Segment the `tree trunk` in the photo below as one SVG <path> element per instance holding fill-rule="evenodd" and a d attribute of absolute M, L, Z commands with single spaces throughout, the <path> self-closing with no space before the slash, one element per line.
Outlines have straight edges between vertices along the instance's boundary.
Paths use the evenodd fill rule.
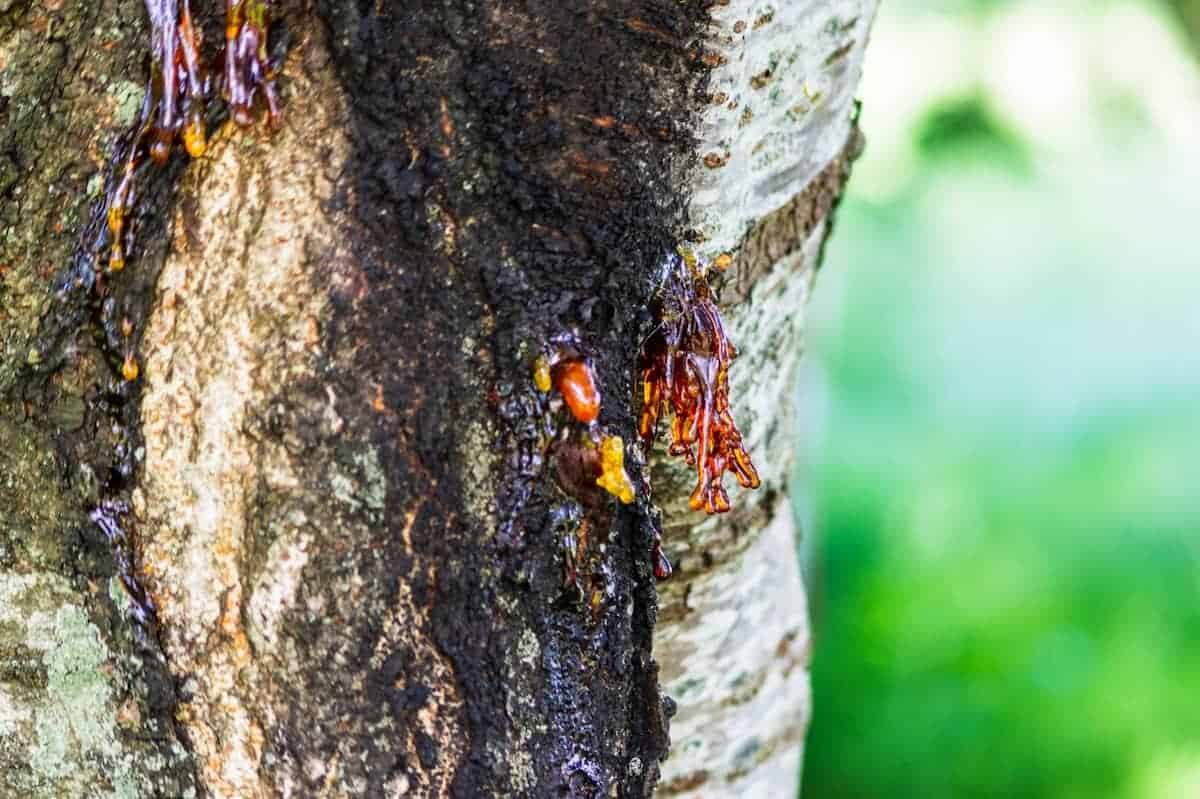
<path fill-rule="evenodd" d="M 651 0 L 396 4 L 298 0 L 273 4 L 272 53 L 279 62 L 283 123 L 277 134 L 239 128 L 211 112 L 207 153 L 139 167 L 121 271 L 108 271 L 108 217 L 139 118 L 148 30 L 142 2 L 50 3 L 0 0 L 0 797 L 535 796 L 794 795 L 807 710 L 808 635 L 787 495 L 789 402 L 804 300 L 857 142 L 852 99 L 875 0 L 788 3 L 784 9 L 733 0 L 707 5 Z M 707 260 L 735 256 L 714 284 L 740 356 L 731 369 L 733 411 L 763 479 L 757 492 L 735 492 L 733 512 L 709 519 L 686 507 L 694 476 L 660 451 L 646 464 L 636 443 L 641 351 L 668 254 L 687 241 Z M 637 497 L 628 506 L 579 482 L 573 444 L 583 427 L 530 377 L 537 358 L 560 347 L 590 359 L 601 398 L 598 429 L 621 439 Z M 193 1 L 208 58 L 225 27 L 216 7 Z M 678 568 L 658 594 L 651 557 L 659 531 Z"/>

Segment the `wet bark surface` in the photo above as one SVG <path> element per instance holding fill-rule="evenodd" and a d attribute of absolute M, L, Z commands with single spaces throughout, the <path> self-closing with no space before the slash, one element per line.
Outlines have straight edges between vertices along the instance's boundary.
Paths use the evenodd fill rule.
<path fill-rule="evenodd" d="M 136 411 L 118 378 L 119 356 L 109 348 L 98 302 L 72 284 L 77 254 L 98 223 L 94 214 L 103 193 L 109 155 L 136 116 L 142 94 L 142 10 L 139 2 L 49 4 L 0 3 L 0 346 L 0 795 L 81 796 L 93 791 L 116 796 L 181 796 L 193 790 L 193 772 L 174 721 L 175 685 L 156 640 L 130 618 L 119 562 L 102 528 L 88 519 L 106 492 L 128 474 L 134 448 L 126 422 Z M 153 230 L 168 184 L 148 186 L 143 231 Z M 129 293 L 144 299 L 153 283 L 152 267 Z"/>
<path fill-rule="evenodd" d="M 0 337 L 0 794 L 150 796 L 649 796 L 668 750 L 668 710 L 652 645 L 659 606 L 649 552 L 662 518 L 649 497 L 650 475 L 634 446 L 626 449 L 638 496 L 633 505 L 574 489 L 568 450 L 548 442 L 575 423 L 533 386 L 531 363 L 553 337 L 568 331 L 595 367 L 605 432 L 635 441 L 637 359 L 664 260 L 682 240 L 721 240 L 722 233 L 692 227 L 690 176 L 703 167 L 703 109 L 713 107 L 710 7 L 666 1 L 393 4 L 297 0 L 276 4 L 271 43 L 281 66 L 283 130 L 239 130 L 214 113 L 208 154 L 145 170 L 124 271 L 104 275 L 104 191 L 129 143 L 144 80 L 142 4 L 0 4 Z M 800 252 L 792 271 L 810 270 L 845 171 L 839 165 L 806 207 L 757 238 L 780 251 L 756 255 L 728 276 L 739 297 L 776 261 Z M 741 516 L 745 542 L 780 511 L 779 480 Z M 591 531 L 577 581 L 564 583 L 564 538 L 584 518 Z M 194 3 L 199 25 L 219 38 L 218 10 Z M 141 376 L 124 380 L 121 363 L 133 354 Z M 655 478 L 655 500 L 674 484 Z M 699 552 L 679 537 L 678 553 Z"/>

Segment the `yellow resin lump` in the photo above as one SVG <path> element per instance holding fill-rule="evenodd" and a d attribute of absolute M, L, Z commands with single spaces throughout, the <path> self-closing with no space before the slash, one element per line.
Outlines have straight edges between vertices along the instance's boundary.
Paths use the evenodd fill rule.
<path fill-rule="evenodd" d="M 609 436 L 602 441 L 600 447 L 600 455 L 601 475 L 596 481 L 598 485 L 619 499 L 622 503 L 627 504 L 631 503 L 635 497 L 632 483 L 624 467 L 624 447 L 622 438 L 618 436 Z"/>

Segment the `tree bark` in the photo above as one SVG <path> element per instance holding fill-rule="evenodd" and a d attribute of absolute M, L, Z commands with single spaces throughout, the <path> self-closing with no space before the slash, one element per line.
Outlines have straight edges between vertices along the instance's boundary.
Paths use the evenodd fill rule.
<path fill-rule="evenodd" d="M 857 141 L 852 102 L 874 1 L 794 2 L 781 9 L 732 0 L 709 6 L 653 0 L 395 4 L 325 0 L 276 3 L 271 49 L 280 62 L 284 125 L 274 137 L 213 117 L 207 153 L 142 169 L 126 268 L 106 274 L 105 208 L 141 104 L 147 30 L 140 2 L 0 3 L 0 796 L 572 796 L 793 795 L 807 713 L 807 630 L 787 495 L 789 402 L 804 302 Z M 733 265 L 714 282 L 740 355 L 731 370 L 733 410 L 764 480 L 758 492 L 735 494 L 733 512 L 709 520 L 685 507 L 693 476 L 659 452 L 644 460 L 636 443 L 638 357 L 666 257 L 686 241 L 709 261 L 730 252 Z M 573 423 L 533 385 L 531 363 L 563 332 L 595 366 L 602 429 L 623 438 L 636 501 L 572 495 L 568 449 L 547 442 Z M 650 555 L 659 530 L 678 568 L 658 596 Z M 218 9 L 194 4 L 208 42 L 221 39 Z M 564 586 L 564 558 L 577 562 L 577 586 Z"/>

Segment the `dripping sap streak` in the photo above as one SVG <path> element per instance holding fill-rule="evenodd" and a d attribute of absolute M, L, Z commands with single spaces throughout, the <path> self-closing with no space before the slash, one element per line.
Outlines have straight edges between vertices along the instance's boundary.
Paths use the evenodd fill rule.
<path fill-rule="evenodd" d="M 729 403 L 729 367 L 738 353 L 727 335 L 701 266 L 691 251 L 685 250 L 669 257 L 663 286 L 655 308 L 658 324 L 643 346 L 641 360 L 643 387 L 643 401 L 639 431 L 647 449 L 653 444 L 660 416 L 667 407 L 672 412 L 670 455 L 683 458 L 697 470 L 697 482 L 689 500 L 690 508 L 711 514 L 727 512 L 731 506 L 723 482 L 725 472 L 732 472 L 743 488 L 759 488 L 760 480 L 732 416 Z"/>
<path fill-rule="evenodd" d="M 225 92 L 234 120 L 239 125 L 248 127 L 254 120 L 254 106 L 257 93 L 261 89 L 267 109 L 268 124 L 276 129 L 282 120 L 274 74 L 269 64 L 267 41 L 268 37 L 270 0 L 226 0 Z"/>
<path fill-rule="evenodd" d="M 193 19 L 189 0 L 146 0 L 145 5 L 151 28 L 149 79 L 136 128 L 117 147 L 102 210 L 105 232 L 87 248 L 96 294 L 103 300 L 98 309 L 102 320 L 110 319 L 118 307 L 105 285 L 99 256 L 108 248 L 108 274 L 113 275 L 125 268 L 129 216 L 136 203 L 139 180 L 147 157 L 160 167 L 168 163 L 175 140 L 180 139 L 191 158 L 201 157 L 207 149 L 206 121 L 209 115 L 212 82 L 203 67 L 202 39 Z M 244 127 L 254 121 L 254 107 L 261 92 L 271 130 L 278 129 L 281 119 L 274 72 L 268 63 L 269 0 L 226 0 L 225 93 L 233 120 Z M 122 489 L 109 484 L 105 490 L 108 494 L 88 516 L 105 537 L 115 558 L 121 586 L 128 597 L 130 611 L 143 631 L 154 629 L 154 608 L 150 597 L 137 580 L 134 546 L 123 522 L 130 514 L 128 503 L 113 496 Z M 132 384 L 141 372 L 134 351 L 135 322 L 126 315 L 119 324 L 123 379 Z M 130 474 L 123 469 L 118 487 Z"/>
<path fill-rule="evenodd" d="M 182 139 L 186 151 L 194 158 L 203 155 L 207 146 L 205 123 L 212 86 L 202 64 L 202 43 L 198 28 L 194 25 L 189 0 L 146 0 L 145 4 L 151 27 L 150 76 L 137 127 L 113 188 L 107 198 L 107 225 L 111 241 L 108 264 L 110 273 L 119 272 L 125 265 L 126 243 L 123 238 L 127 219 L 136 202 L 137 174 L 147 155 L 160 167 L 168 162 L 175 139 Z M 235 122 L 245 127 L 254 121 L 256 99 L 261 91 L 271 129 L 277 129 L 281 121 L 275 74 L 268 62 L 269 1 L 265 0 L 226 0 L 224 94 Z"/>
<path fill-rule="evenodd" d="M 155 610 L 152 600 L 137 579 L 133 545 L 122 523 L 122 518 L 127 517 L 131 509 L 126 503 L 114 500 L 104 500 L 89 514 L 89 518 L 101 531 L 113 552 L 120 584 L 127 598 L 129 611 L 143 632 L 152 631 L 155 623 Z"/>

